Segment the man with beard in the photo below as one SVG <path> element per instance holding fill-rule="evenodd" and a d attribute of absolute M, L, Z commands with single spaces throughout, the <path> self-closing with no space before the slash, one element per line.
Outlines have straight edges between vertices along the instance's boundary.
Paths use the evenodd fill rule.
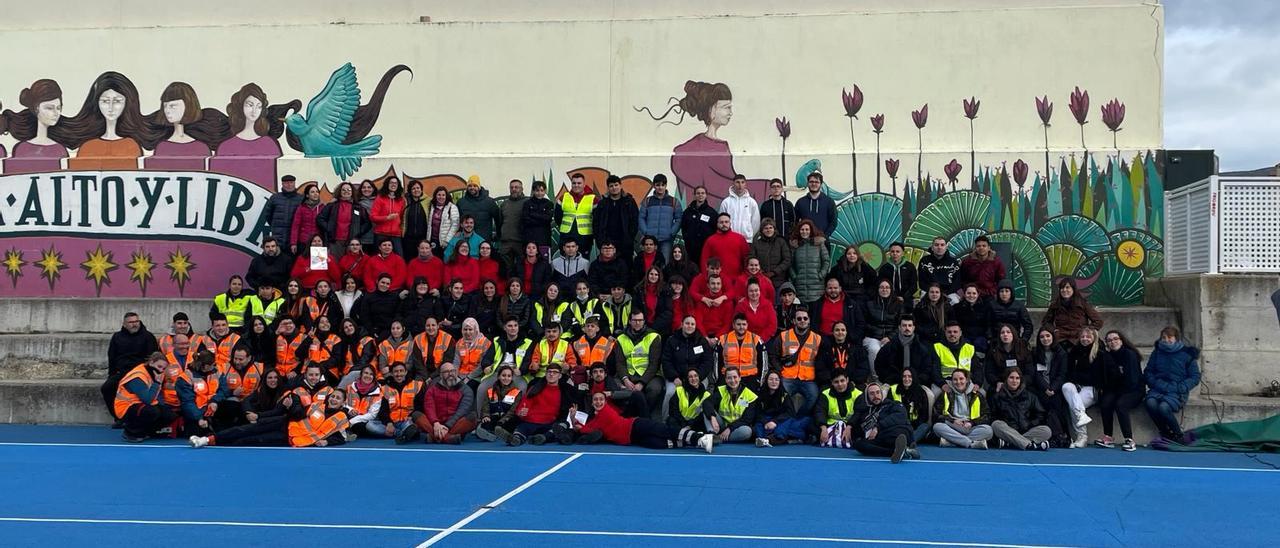
<path fill-rule="evenodd" d="M 474 395 L 459 376 L 457 368 L 454 364 L 446 362 L 439 367 L 439 378 L 424 391 L 419 409 L 413 413 L 413 422 L 417 429 L 424 433 L 425 443 L 437 443 L 460 444 L 466 434 L 474 430 L 476 425 L 472 416 L 474 405 Z"/>

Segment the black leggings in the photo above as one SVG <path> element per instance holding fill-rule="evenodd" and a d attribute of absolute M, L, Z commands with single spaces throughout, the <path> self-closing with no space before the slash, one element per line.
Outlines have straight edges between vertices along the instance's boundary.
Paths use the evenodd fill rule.
<path fill-rule="evenodd" d="M 855 439 L 852 444 L 853 448 L 862 455 L 869 456 L 891 456 L 898 435 L 904 435 L 907 437 L 908 445 L 912 445 L 913 432 L 909 429 L 905 428 L 900 428 L 877 432 L 875 440 L 868 440 L 864 438 Z"/>
<path fill-rule="evenodd" d="M 1101 416 L 1104 435 L 1111 436 L 1113 423 L 1112 418 L 1114 414 L 1119 422 L 1121 433 L 1124 438 L 1132 438 L 1133 436 L 1129 411 L 1137 406 L 1143 398 L 1143 392 L 1120 393 L 1116 392 L 1105 392 L 1100 395 Z"/>
<path fill-rule="evenodd" d="M 667 449 L 672 447 L 680 436 L 682 428 L 670 426 L 661 422 L 641 417 L 633 422 L 631 430 L 631 441 L 632 445 L 655 449 Z M 684 439 L 686 444 L 703 435 L 703 432 L 689 430 Z"/>
<path fill-rule="evenodd" d="M 233 428 L 217 433 L 215 437 L 215 445 L 222 446 L 288 446 L 287 430 L 287 417 L 280 416 L 261 419 L 257 422 Z"/>

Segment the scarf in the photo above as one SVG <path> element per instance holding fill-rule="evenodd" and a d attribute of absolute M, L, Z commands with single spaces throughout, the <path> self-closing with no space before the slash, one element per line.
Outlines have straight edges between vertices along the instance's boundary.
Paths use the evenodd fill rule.
<path fill-rule="evenodd" d="M 903 348 L 903 365 L 904 369 L 909 367 L 911 362 L 911 348 L 915 338 L 914 334 L 910 336 L 905 336 L 899 333 L 897 337 Z"/>

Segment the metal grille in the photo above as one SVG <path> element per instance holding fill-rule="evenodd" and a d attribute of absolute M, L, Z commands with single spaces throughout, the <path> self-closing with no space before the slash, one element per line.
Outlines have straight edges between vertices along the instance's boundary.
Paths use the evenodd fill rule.
<path fill-rule="evenodd" d="M 1220 272 L 1280 272 L 1280 187 L 1276 182 L 1262 183 L 1221 181 L 1220 239 Z"/>

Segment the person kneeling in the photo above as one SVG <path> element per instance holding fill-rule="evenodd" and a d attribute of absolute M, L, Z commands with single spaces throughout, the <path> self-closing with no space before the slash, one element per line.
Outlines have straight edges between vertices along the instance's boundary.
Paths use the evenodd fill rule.
<path fill-rule="evenodd" d="M 885 396 L 884 391 L 878 381 L 873 379 L 868 382 L 865 393 L 857 402 L 855 414 L 851 422 L 860 429 L 860 433 L 852 444 L 853 448 L 861 454 L 868 456 L 889 456 L 893 463 L 898 463 L 905 457 L 919 460 L 920 455 L 913 438 L 913 433 L 906 409 L 902 404 Z"/>
<path fill-rule="evenodd" d="M 1022 375 L 1018 368 L 1009 368 L 1005 370 L 1001 385 L 992 402 L 994 421 L 991 426 L 995 437 L 999 440 L 1002 445 L 1024 450 L 1034 450 L 1046 451 L 1049 447 L 1048 441 L 1052 434 L 1050 429 L 1045 423 L 1046 412 L 1038 398 L 1029 392 L 1022 383 Z"/>
<path fill-rule="evenodd" d="M 847 373 L 838 369 L 831 379 L 831 387 L 822 392 L 814 409 L 815 421 L 819 429 L 819 445 L 823 447 L 852 448 L 853 429 L 849 422 L 855 412 L 855 402 L 862 392 L 850 386 Z"/>
<path fill-rule="evenodd" d="M 122 420 L 124 430 L 122 437 L 126 442 L 139 443 L 154 435 L 162 428 L 170 426 L 177 417 L 173 410 L 159 401 L 162 387 L 165 383 L 169 364 L 165 355 L 159 352 L 153 352 L 147 359 L 145 363 L 139 364 L 123 376 L 118 384 L 113 407 L 116 416 Z"/>
<path fill-rule="evenodd" d="M 949 381 L 936 400 L 934 406 L 935 423 L 933 427 L 934 434 L 940 438 L 939 446 L 953 445 L 966 448 L 987 449 L 987 440 L 992 438 L 992 429 L 989 425 L 988 406 L 981 395 L 969 381 L 969 371 L 962 369 L 955 369 L 952 374 Z"/>
<path fill-rule="evenodd" d="M 597 392 L 591 396 L 592 412 L 585 422 L 581 421 L 575 404 L 571 409 L 570 413 L 573 429 L 580 432 L 584 438 L 598 437 L 618 445 L 635 445 L 655 449 L 665 449 L 695 446 L 709 453 L 713 452 L 714 438 L 712 434 L 694 430 L 689 427 L 676 427 L 643 417 L 635 418 L 623 418 L 614 407 L 609 405 L 603 392 Z"/>
<path fill-rule="evenodd" d="M 259 416 L 259 420 L 253 424 L 232 428 L 213 435 L 201 437 L 191 436 L 188 441 L 194 449 L 213 445 L 230 446 L 260 446 L 321 447 L 345 444 L 345 430 L 349 425 L 344 391 L 334 391 L 322 401 L 316 401 L 305 408 L 294 395 L 288 395 L 280 402 L 289 409 L 287 415 L 268 417 Z"/>

